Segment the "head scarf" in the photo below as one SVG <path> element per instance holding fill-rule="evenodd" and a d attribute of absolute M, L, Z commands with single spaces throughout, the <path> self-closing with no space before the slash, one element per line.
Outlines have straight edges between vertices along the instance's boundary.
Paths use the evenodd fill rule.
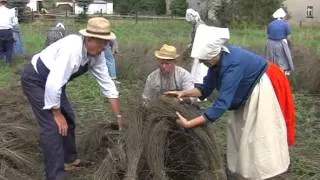
<path fill-rule="evenodd" d="M 191 57 L 200 59 L 205 60 L 209 60 L 216 56 L 223 50 L 227 52 L 229 52 L 229 50 L 224 46 L 230 38 L 229 28 L 222 28 L 204 25 L 205 24 L 201 24 L 197 29 L 192 49 L 191 56 Z"/>
<path fill-rule="evenodd" d="M 65 30 L 65 28 L 63 24 L 61 23 L 57 23 L 56 27 L 58 28 L 59 27 Z"/>
<path fill-rule="evenodd" d="M 279 19 L 280 18 L 284 18 L 286 16 L 286 12 L 282 9 L 284 8 L 280 8 L 278 9 L 274 12 L 272 16 L 274 17 L 272 18 L 276 18 Z"/>
<path fill-rule="evenodd" d="M 200 16 L 198 12 L 190 8 L 186 10 L 186 21 L 190 22 L 194 24 L 200 22 L 201 22 L 201 20 Z"/>

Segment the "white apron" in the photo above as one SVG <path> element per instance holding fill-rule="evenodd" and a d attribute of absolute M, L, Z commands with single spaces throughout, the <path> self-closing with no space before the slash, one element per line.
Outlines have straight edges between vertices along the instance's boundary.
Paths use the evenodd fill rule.
<path fill-rule="evenodd" d="M 228 167 L 231 172 L 236 173 L 245 178 L 258 180 L 273 177 L 287 171 L 290 161 L 287 140 L 285 121 L 270 80 L 268 76 L 265 73 L 254 88 L 253 92 L 244 106 L 234 112 L 233 117 L 229 119 L 228 126 L 228 144 L 227 157 Z"/>

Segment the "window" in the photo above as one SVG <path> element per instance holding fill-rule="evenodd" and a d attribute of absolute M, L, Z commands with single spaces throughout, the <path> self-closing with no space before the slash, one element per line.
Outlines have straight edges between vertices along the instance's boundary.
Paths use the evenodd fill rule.
<path fill-rule="evenodd" d="M 306 10 L 307 18 L 313 18 L 313 6 L 307 6 L 307 12 Z"/>

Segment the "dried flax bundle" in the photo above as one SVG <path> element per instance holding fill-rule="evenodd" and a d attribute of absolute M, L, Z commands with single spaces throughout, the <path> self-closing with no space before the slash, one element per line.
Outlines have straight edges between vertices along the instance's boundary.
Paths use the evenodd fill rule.
<path fill-rule="evenodd" d="M 40 165 L 39 149 L 36 120 L 34 118 L 26 100 L 23 95 L 20 86 L 11 87 L 0 90 L 0 179 L 38 179 L 34 177 L 40 177 L 39 167 Z"/>

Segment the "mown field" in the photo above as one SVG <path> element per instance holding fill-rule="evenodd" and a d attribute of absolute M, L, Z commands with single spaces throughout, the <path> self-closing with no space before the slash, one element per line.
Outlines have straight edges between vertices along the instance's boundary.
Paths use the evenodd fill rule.
<path fill-rule="evenodd" d="M 290 78 L 295 95 L 297 130 L 297 141 L 295 146 L 290 148 L 291 162 L 290 173 L 291 179 L 311 179 L 315 180 L 320 179 L 320 82 L 320 33 L 319 29 L 307 28 L 300 28 L 293 25 L 293 42 L 294 46 L 293 53 L 297 70 Z M 179 64 L 190 70 L 191 62 L 186 53 L 186 48 L 190 41 L 191 25 L 181 20 L 140 20 L 137 24 L 134 20 L 112 19 L 113 30 L 116 34 L 119 41 L 120 51 L 116 57 L 117 61 L 118 73 L 119 80 L 122 82 L 119 86 L 123 106 L 125 107 L 127 102 L 133 99 L 140 99 L 146 77 L 156 66 L 156 62 L 153 54 L 155 49 L 159 48 L 164 43 L 175 45 L 182 55 Z M 1 62 L 0 67 L 0 89 L 5 89 L 11 86 L 15 86 L 19 84 L 18 72 L 22 64 L 27 63 L 30 59 L 31 55 L 43 47 L 47 29 L 57 22 L 63 21 L 68 31 L 73 32 L 85 27 L 84 23 L 76 22 L 72 20 L 45 20 L 26 24 L 21 24 L 21 33 L 24 47 L 26 52 L 23 56 L 16 58 L 13 65 L 9 66 Z M 112 121 L 111 112 L 105 104 L 105 99 L 100 96 L 98 86 L 91 76 L 87 74 L 70 83 L 67 89 L 70 99 L 74 106 L 77 113 L 77 122 L 79 133 L 84 126 L 94 121 Z M 264 50 L 266 37 L 264 27 L 237 27 L 231 29 L 231 43 L 237 44 L 263 54 Z M 221 151 L 224 152 L 226 147 L 226 119 L 229 114 L 225 114 L 218 122 L 211 124 L 215 132 L 218 145 L 221 147 Z M 202 105 L 206 106 L 211 102 L 207 102 Z M 75 175 L 75 179 L 79 179 L 79 175 Z"/>

